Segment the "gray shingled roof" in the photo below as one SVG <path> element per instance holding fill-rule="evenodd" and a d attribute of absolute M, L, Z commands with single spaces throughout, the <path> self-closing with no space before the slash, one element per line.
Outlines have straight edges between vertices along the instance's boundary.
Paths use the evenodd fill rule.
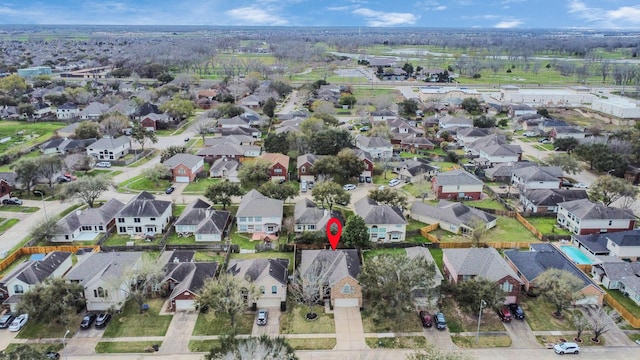
<path fill-rule="evenodd" d="M 441 272 L 439 268 L 435 265 L 436 263 L 433 257 L 428 248 L 419 246 L 415 246 L 413 247 L 405 248 L 405 250 L 409 259 L 415 258 L 420 256 L 425 258 L 434 265 L 435 270 L 436 274 L 435 275 L 435 279 L 436 283 L 439 283 L 445 279 Z"/>
<path fill-rule="evenodd" d="M 297 202 L 294 209 L 294 214 L 295 224 L 314 224 L 318 230 L 321 230 L 323 226 L 326 226 L 326 224 L 331 217 L 328 210 L 323 209 L 319 209 L 315 203 L 309 199 L 305 198 Z"/>
<path fill-rule="evenodd" d="M 390 141 L 384 138 L 375 136 L 373 137 L 369 137 L 362 135 L 358 135 L 356 138 L 356 143 L 366 148 L 392 147 L 392 145 Z"/>
<path fill-rule="evenodd" d="M 204 284 L 206 280 L 213 278 L 217 270 L 218 264 L 215 262 L 183 262 L 177 264 L 173 269 L 169 271 L 163 280 L 164 282 L 171 278 L 178 283 L 173 290 L 169 298 L 172 299 L 188 290 L 189 292 L 197 294 Z"/>
<path fill-rule="evenodd" d="M 490 131 L 486 128 L 477 128 L 473 127 L 471 128 L 467 128 L 461 129 L 456 133 L 461 136 L 472 137 L 483 137 L 489 135 Z"/>
<path fill-rule="evenodd" d="M 473 221 L 480 221 L 486 224 L 495 220 L 496 220 L 496 217 L 481 210 L 473 208 L 457 202 L 451 202 L 444 200 L 440 200 L 436 207 L 416 200 L 411 207 L 411 216 L 413 217 L 419 215 L 427 216 L 444 221 L 451 224 L 462 225 L 469 227 L 473 227 Z"/>
<path fill-rule="evenodd" d="M 459 169 L 446 172 L 442 172 L 438 174 L 435 178 L 435 182 L 436 186 L 459 185 L 479 185 L 484 183 L 475 176 L 464 170 Z"/>
<path fill-rule="evenodd" d="M 245 147 L 234 143 L 229 142 L 225 143 L 220 143 L 200 149 L 197 153 L 198 156 L 240 156 L 244 155 L 245 151 Z"/>
<path fill-rule="evenodd" d="M 595 253 L 601 253 L 606 252 L 608 255 L 609 251 L 606 244 L 610 241 L 622 247 L 629 246 L 635 247 L 636 246 L 640 246 L 640 230 L 636 229 L 632 230 L 609 233 L 600 233 L 585 235 L 574 235 L 573 238 L 580 242 L 585 247 L 589 250 Z"/>
<path fill-rule="evenodd" d="M 163 265 L 174 264 L 182 262 L 193 262 L 195 258 L 195 250 L 164 250 L 161 254 L 158 260 L 158 263 Z"/>
<path fill-rule="evenodd" d="M 202 162 L 202 157 L 190 154 L 184 153 L 178 153 L 173 156 L 165 161 L 164 164 L 165 165 L 172 169 L 181 164 L 187 166 L 188 168 L 192 168 L 196 166 L 201 160 Z"/>
<path fill-rule="evenodd" d="M 126 144 L 130 144 L 130 139 L 126 136 L 122 136 L 114 139 L 108 138 L 103 138 L 98 140 L 91 145 L 92 148 L 99 149 L 113 149 L 121 146 Z"/>
<path fill-rule="evenodd" d="M 594 203 L 586 199 L 580 199 L 559 203 L 558 205 L 570 212 L 575 216 L 582 220 L 591 219 L 624 219 L 635 220 L 636 218 L 630 209 L 624 209 L 613 207 L 607 207 L 600 203 Z"/>
<path fill-rule="evenodd" d="M 517 177 L 521 179 L 525 182 L 548 181 L 558 181 L 558 185 L 562 176 L 562 172 L 561 168 L 557 167 L 526 167 L 524 168 L 513 170 L 513 174 Z"/>
<path fill-rule="evenodd" d="M 250 282 L 258 281 L 268 276 L 276 280 L 286 286 L 288 279 L 288 272 L 289 260 L 282 258 L 257 258 L 253 259 L 230 259 L 227 271 L 234 276 L 244 279 Z"/>
<path fill-rule="evenodd" d="M 523 196 L 532 203 L 538 206 L 556 206 L 560 203 L 578 199 L 587 199 L 588 195 L 586 191 L 581 189 L 579 190 L 551 189 L 536 189 L 532 190 L 528 190 Z"/>
<path fill-rule="evenodd" d="M 79 262 L 66 274 L 65 279 L 72 281 L 78 281 L 82 284 L 86 281 L 90 280 L 97 276 L 104 278 L 109 278 L 116 279 L 121 278 L 125 271 L 126 271 L 140 261 L 144 254 L 143 252 L 102 252 L 87 254 L 83 261 Z"/>
<path fill-rule="evenodd" d="M 143 191 L 126 204 L 124 208 L 117 214 L 117 217 L 160 217 L 166 210 L 172 206 L 172 201 L 156 200 L 154 196 L 147 192 Z"/>
<path fill-rule="evenodd" d="M 283 201 L 269 198 L 265 196 L 256 190 L 253 189 L 243 196 L 237 211 L 236 217 L 247 216 L 261 216 L 278 217 L 282 218 L 283 214 Z"/>
<path fill-rule="evenodd" d="M 472 276 L 477 276 L 488 279 L 492 281 L 497 281 L 507 276 L 511 276 L 515 279 L 519 279 L 518 275 L 510 268 L 506 262 L 494 248 L 469 248 L 467 249 L 443 249 L 443 256 L 445 256 L 456 270 L 457 274 L 463 276 L 467 275 Z"/>
<path fill-rule="evenodd" d="M 357 278 L 361 270 L 361 266 L 359 256 L 357 250 L 353 249 L 338 249 L 336 250 L 302 250 L 299 270 L 303 275 L 312 269 L 316 271 L 320 269 L 325 269 L 328 273 L 328 283 L 331 286 L 348 276 L 357 280 Z M 313 263 L 319 263 L 318 267 Z"/>
<path fill-rule="evenodd" d="M 39 283 L 51 276 L 56 269 L 67 259 L 71 256 L 71 252 L 56 251 L 48 253 L 42 260 L 28 260 L 19 265 L 10 273 L 2 278 L 1 283 L 6 284 L 13 279 L 18 279 L 23 282 L 30 285 L 34 285 Z"/>
<path fill-rule="evenodd" d="M 612 281 L 619 281 L 624 278 L 628 276 L 640 276 L 640 262 L 634 262 L 630 263 L 625 261 L 621 261 L 619 262 L 606 262 L 596 265 L 602 269 L 608 278 Z"/>
<path fill-rule="evenodd" d="M 194 202 L 190 203 L 180 216 L 176 221 L 175 226 L 184 225 L 191 225 L 196 226 L 195 234 L 223 234 L 231 218 L 231 214 L 227 211 L 217 210 L 213 208 L 206 202 L 200 199 L 196 199 Z"/>
<path fill-rule="evenodd" d="M 407 222 L 402 214 L 401 210 L 397 206 L 381 205 L 368 197 L 364 197 L 356 202 L 354 205 L 355 209 L 355 213 L 364 219 L 365 224 L 369 225 L 390 224 L 407 224 Z"/>
<path fill-rule="evenodd" d="M 125 205 L 117 199 L 113 198 L 98 208 L 90 208 L 80 211 L 73 211 L 57 222 L 58 230 L 56 233 L 61 234 L 67 234 L 73 232 L 82 226 L 91 226 L 102 225 L 106 226 L 111 220 L 113 220 L 117 213 L 123 209 Z"/>

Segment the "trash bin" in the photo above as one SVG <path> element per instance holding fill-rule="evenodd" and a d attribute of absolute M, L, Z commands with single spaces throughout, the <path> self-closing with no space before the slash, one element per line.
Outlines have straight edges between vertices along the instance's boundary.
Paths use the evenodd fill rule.
<path fill-rule="evenodd" d="M 157 352 L 159 349 L 159 345 L 157 344 L 153 344 L 152 347 L 154 350 L 155 351 Z"/>

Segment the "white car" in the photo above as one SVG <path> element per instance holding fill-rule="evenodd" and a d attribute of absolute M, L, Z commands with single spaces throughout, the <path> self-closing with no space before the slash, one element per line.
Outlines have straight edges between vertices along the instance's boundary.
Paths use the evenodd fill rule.
<path fill-rule="evenodd" d="M 571 353 L 574 354 L 578 354 L 580 350 L 579 346 L 575 343 L 571 342 L 567 342 L 563 343 L 554 345 L 554 353 L 562 355 Z"/>
<path fill-rule="evenodd" d="M 399 185 L 401 183 L 399 179 L 393 179 L 389 181 L 388 185 L 391 187 L 393 187 Z"/>
<path fill-rule="evenodd" d="M 574 188 L 580 188 L 587 189 L 588 187 L 589 186 L 583 183 L 576 183 L 575 185 L 574 183 Z"/>
<path fill-rule="evenodd" d="M 345 184 L 343 187 L 344 190 L 347 191 L 354 190 L 356 189 L 356 185 L 352 184 Z"/>
<path fill-rule="evenodd" d="M 111 167 L 111 163 L 109 162 L 99 162 L 94 166 L 98 167 L 107 168 Z"/>
<path fill-rule="evenodd" d="M 24 326 L 28 320 L 29 316 L 28 314 L 21 314 L 13 320 L 13 321 L 9 327 L 9 331 L 13 332 L 20 331 Z"/>

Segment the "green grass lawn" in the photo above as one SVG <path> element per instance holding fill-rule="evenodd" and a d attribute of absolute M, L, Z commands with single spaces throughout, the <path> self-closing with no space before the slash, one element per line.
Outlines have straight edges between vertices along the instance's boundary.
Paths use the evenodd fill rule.
<path fill-rule="evenodd" d="M 640 307 L 630 298 L 625 296 L 621 291 L 617 290 L 603 289 L 623 306 L 637 318 L 640 318 Z"/>
<path fill-rule="evenodd" d="M 399 190 L 407 192 L 413 196 L 421 199 L 422 195 L 425 191 L 428 195 L 431 191 L 431 188 L 430 183 L 426 182 L 425 183 L 420 185 L 412 183 L 406 184 Z"/>
<path fill-rule="evenodd" d="M 228 335 L 232 333 L 231 322 L 227 314 L 215 314 L 212 310 L 207 313 L 199 313 L 192 335 L 196 336 L 201 335 Z M 236 322 L 235 328 L 236 334 L 250 334 L 252 330 L 253 324 L 255 317 L 255 313 L 245 313 L 237 315 L 235 320 Z"/>
<path fill-rule="evenodd" d="M 25 213 L 33 213 L 39 210 L 41 208 L 37 207 L 32 207 L 17 205 L 4 205 L 0 206 L 0 212 L 4 211 L 4 212 Z"/>
<path fill-rule="evenodd" d="M 443 271 L 443 253 L 442 249 L 436 248 L 431 248 L 429 250 L 436 264 L 440 270 L 442 273 Z"/>
<path fill-rule="evenodd" d="M 21 339 L 31 339 L 54 338 L 61 338 L 68 328 L 71 330 L 69 337 L 72 337 L 75 333 L 82 318 L 81 314 L 76 314 L 74 310 L 70 315 L 70 319 L 69 324 L 64 324 L 53 322 L 37 322 L 33 319 L 30 318 L 22 330 L 17 334 L 16 338 Z"/>
<path fill-rule="evenodd" d="M 50 138 L 56 131 L 67 125 L 63 122 L 39 122 L 35 123 L 22 121 L 3 121 L 0 124 L 0 138 L 11 137 L 9 141 L 0 144 L 0 153 L 11 152 L 17 152 L 22 149 L 26 149 L 43 142 Z"/>
<path fill-rule="evenodd" d="M 488 242 L 534 242 L 539 240 L 525 228 L 516 219 L 502 216 L 497 216 L 497 225 L 486 233 L 481 241 Z M 438 238 L 442 242 L 470 242 L 472 238 L 450 233 L 441 229 L 438 229 L 430 233 Z"/>
<path fill-rule="evenodd" d="M 29 343 L 28 345 L 33 349 L 37 350 L 40 353 L 44 354 L 51 351 L 57 352 L 61 351 L 63 347 L 63 343 Z M 9 343 L 4 352 L 8 353 L 12 351 L 19 346 L 24 344 L 20 343 Z"/>
<path fill-rule="evenodd" d="M 401 312 L 397 318 L 390 319 L 388 318 L 376 319 L 376 316 L 370 308 L 365 307 L 361 313 L 362 317 L 364 331 L 365 333 L 396 332 L 422 332 L 422 326 L 416 312 Z"/>
<path fill-rule="evenodd" d="M 209 352 L 213 348 L 219 348 L 221 343 L 219 339 L 214 339 L 210 340 L 190 340 L 188 345 L 189 351 L 194 352 Z"/>
<path fill-rule="evenodd" d="M 155 157 L 161 151 L 157 150 L 153 150 L 147 153 L 148 154 L 127 166 L 132 167 L 138 167 L 146 163 Z M 150 150 L 146 150 L 144 151 L 148 151 Z"/>
<path fill-rule="evenodd" d="M 295 339 L 287 339 L 287 342 L 296 350 L 331 350 L 335 347 L 337 342 L 336 338 L 322 338 L 300 339 Z"/>
<path fill-rule="evenodd" d="M 526 219 L 528 221 L 541 232 L 546 235 L 572 235 L 568 230 L 556 226 L 557 221 L 555 217 L 551 218 L 537 217 L 531 217 Z"/>
<path fill-rule="evenodd" d="M 465 201 L 464 203 L 468 205 L 477 207 L 482 208 L 497 210 L 506 210 L 506 208 L 500 203 L 494 199 L 482 199 L 484 200 L 472 201 Z"/>
<path fill-rule="evenodd" d="M 407 231 L 414 230 L 418 230 L 428 225 L 426 224 L 416 220 L 410 219 L 408 225 L 407 223 L 406 229 Z"/>
<path fill-rule="evenodd" d="M 396 337 L 374 338 L 365 338 L 366 344 L 372 349 L 421 349 L 425 348 L 427 344 L 427 339 L 423 336 L 411 336 L 409 337 Z"/>
<path fill-rule="evenodd" d="M 458 347 L 465 348 L 484 348 L 507 347 L 511 346 L 512 342 L 511 338 L 507 335 L 499 336 L 480 336 L 478 339 L 478 343 L 476 344 L 476 336 L 467 336 L 453 335 L 452 340 Z"/>
<path fill-rule="evenodd" d="M 440 171 L 440 172 L 444 172 L 452 170 L 456 167 L 460 168 L 461 167 L 457 164 L 450 162 L 434 162 L 430 164 L 439 167 Z"/>
<path fill-rule="evenodd" d="M 106 342 L 98 342 L 95 348 L 96 353 L 100 354 L 105 353 L 141 353 L 150 352 L 149 349 L 151 349 L 153 345 L 162 345 L 162 342 L 144 341 L 137 341 L 129 342 L 131 341 L 117 342 Z"/>
<path fill-rule="evenodd" d="M 287 311 L 281 315 L 280 322 L 280 333 L 285 334 L 304 334 L 309 333 L 314 334 L 335 333 L 335 326 L 333 314 L 326 314 L 321 306 L 314 306 L 313 311 L 317 313 L 318 317 L 312 321 L 306 320 L 305 316 L 309 310 L 308 306 L 300 304 L 294 304 L 290 302 L 287 305 Z"/>
<path fill-rule="evenodd" d="M 252 241 L 250 237 L 252 234 L 241 234 L 237 232 L 237 225 L 234 224 L 233 228 L 230 232 L 230 236 L 232 244 L 239 245 L 242 249 L 255 250 L 255 246 L 260 242 L 256 241 Z"/>
<path fill-rule="evenodd" d="M 116 234 L 114 233 L 105 241 L 104 246 L 126 246 L 128 242 L 133 242 L 133 245 L 140 246 L 145 246 L 158 245 L 160 241 L 160 235 L 156 236 L 153 241 L 146 241 L 143 239 L 132 239 L 130 235 L 126 234 Z"/>
<path fill-rule="evenodd" d="M 190 182 L 183 191 L 184 194 L 203 194 L 209 186 L 220 181 L 220 179 L 207 178 L 203 179 L 196 179 L 198 181 Z"/>
<path fill-rule="evenodd" d="M 19 219 L 7 219 L 6 221 L 2 222 L 0 222 L 0 233 L 3 233 L 9 229 L 20 221 Z"/>
<path fill-rule="evenodd" d="M 466 332 L 473 332 L 477 331 L 478 320 L 478 316 L 477 312 L 472 314 L 462 312 L 454 299 L 449 297 L 442 301 L 441 311 L 445 314 L 449 331 L 453 333 Z M 505 331 L 504 326 L 495 312 L 490 309 L 484 309 L 480 327 L 480 331 Z"/>
<path fill-rule="evenodd" d="M 130 190 L 154 192 L 163 192 L 172 184 L 172 180 L 163 179 L 158 181 L 157 183 L 147 178 L 143 175 L 139 175 L 127 181 L 120 184 L 119 190 L 129 189 Z"/>
<path fill-rule="evenodd" d="M 531 298 L 524 296 L 521 301 L 521 305 L 526 315 L 526 320 L 533 331 L 550 331 L 554 330 L 559 331 L 574 331 L 575 327 L 573 323 L 573 317 L 570 311 L 564 311 L 564 319 L 557 319 L 551 315 L 555 310 L 555 306 L 540 297 L 536 298 Z"/>
<path fill-rule="evenodd" d="M 159 336 L 164 336 L 172 319 L 172 315 L 159 315 L 160 311 L 165 299 L 161 298 L 155 298 L 144 301 L 149 305 L 149 309 L 141 314 L 138 304 L 134 301 L 127 301 L 120 314 L 115 314 L 105 330 L 103 337 L 107 338 L 128 337 Z"/>

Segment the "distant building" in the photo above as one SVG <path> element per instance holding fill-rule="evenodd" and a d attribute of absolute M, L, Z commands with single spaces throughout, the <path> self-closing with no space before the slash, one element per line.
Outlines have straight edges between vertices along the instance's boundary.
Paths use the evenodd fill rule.
<path fill-rule="evenodd" d="M 53 70 L 49 67 L 45 66 L 39 66 L 37 67 L 33 67 L 22 69 L 18 69 L 17 72 L 19 76 L 26 78 L 30 78 L 43 75 L 51 75 Z"/>

